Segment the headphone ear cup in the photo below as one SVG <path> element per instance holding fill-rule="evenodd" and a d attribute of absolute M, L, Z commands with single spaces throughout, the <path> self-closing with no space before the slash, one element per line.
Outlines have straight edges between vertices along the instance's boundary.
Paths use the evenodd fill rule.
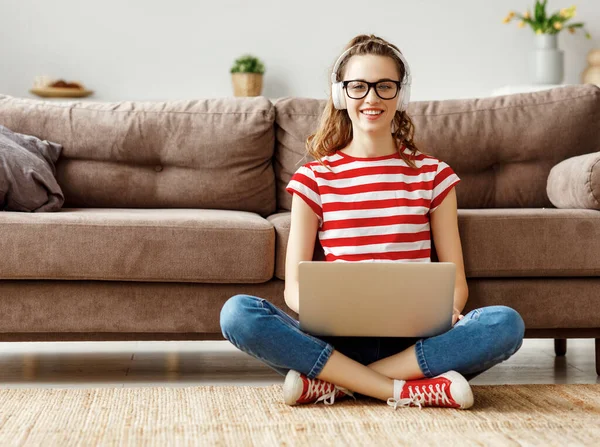
<path fill-rule="evenodd" d="M 397 110 L 407 111 L 409 105 L 411 92 L 410 89 L 411 88 L 410 83 L 408 83 L 403 85 L 401 90 L 400 93 L 401 100 L 399 102 L 399 109 Z"/>
<path fill-rule="evenodd" d="M 343 89 L 343 82 L 337 82 L 332 84 L 332 96 L 334 107 L 339 110 L 342 110 L 347 108 L 344 94 Z"/>
<path fill-rule="evenodd" d="M 405 110 L 404 109 L 404 103 L 403 105 L 404 99 L 404 89 L 402 88 L 399 93 L 397 103 L 396 110 L 401 111 Z"/>

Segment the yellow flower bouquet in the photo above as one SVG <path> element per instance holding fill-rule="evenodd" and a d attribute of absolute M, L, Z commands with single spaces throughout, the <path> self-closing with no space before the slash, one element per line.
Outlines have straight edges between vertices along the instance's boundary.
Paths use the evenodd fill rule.
<path fill-rule="evenodd" d="M 585 34 L 586 38 L 590 39 L 592 35 L 583 28 L 585 24 L 581 22 L 573 23 L 566 23 L 576 15 L 576 5 L 569 8 L 563 8 L 551 15 L 546 14 L 546 8 L 547 0 L 536 0 L 533 16 L 529 10 L 522 14 L 512 11 L 504 18 L 503 23 L 508 23 L 514 19 L 519 21 L 518 26 L 522 28 L 529 24 L 536 34 L 557 34 L 564 29 L 568 29 L 570 33 L 574 34 L 579 27 Z"/>

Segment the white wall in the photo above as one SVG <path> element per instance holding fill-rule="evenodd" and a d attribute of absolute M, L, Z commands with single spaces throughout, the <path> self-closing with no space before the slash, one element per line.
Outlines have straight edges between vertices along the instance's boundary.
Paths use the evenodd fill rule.
<path fill-rule="evenodd" d="M 412 100 L 423 100 L 486 96 L 495 88 L 510 84 L 525 84 L 531 80 L 530 62 L 534 36 L 530 28 L 518 29 L 515 22 L 504 26 L 501 19 L 512 9 L 524 11 L 535 0 L 432 0 L 426 1 L 390 0 L 365 1 L 289 0 L 215 0 L 210 2 L 199 0 L 0 0 L 0 94 L 26 97 L 36 74 L 81 81 L 96 92 L 95 99 L 108 101 L 179 99 L 230 96 L 232 92 L 229 70 L 235 58 L 247 51 L 259 56 L 266 65 L 263 94 L 268 97 L 295 96 L 325 98 L 328 86 L 327 73 L 346 43 L 357 33 L 373 33 L 395 43 L 407 57 L 413 73 Z M 600 46 L 600 0 L 577 0 L 578 19 L 585 22 L 594 39 L 588 41 L 580 34 L 560 33 L 559 44 L 565 52 L 566 83 L 579 83 L 589 49 Z M 571 5 L 571 0 L 549 0 L 550 11 Z"/>

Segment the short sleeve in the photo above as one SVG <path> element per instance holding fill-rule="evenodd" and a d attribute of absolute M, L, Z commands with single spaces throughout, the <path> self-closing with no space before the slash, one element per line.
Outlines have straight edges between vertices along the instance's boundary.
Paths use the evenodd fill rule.
<path fill-rule="evenodd" d="M 449 165 L 442 161 L 439 161 L 433 184 L 432 199 L 430 206 L 430 213 L 432 213 L 443 201 L 454 186 L 460 182 L 460 178 L 456 174 Z"/>
<path fill-rule="evenodd" d="M 321 199 L 318 186 L 314 172 L 308 164 L 302 166 L 295 172 L 287 186 L 286 191 L 293 195 L 296 194 L 300 196 L 311 208 L 319 218 L 321 223 L 323 216 Z"/>

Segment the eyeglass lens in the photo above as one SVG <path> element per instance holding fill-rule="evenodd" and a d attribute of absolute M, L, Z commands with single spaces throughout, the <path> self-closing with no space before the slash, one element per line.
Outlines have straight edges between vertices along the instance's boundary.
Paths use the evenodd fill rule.
<path fill-rule="evenodd" d="M 362 99 L 368 94 L 369 88 L 368 84 L 366 82 L 358 81 L 353 81 L 347 84 L 346 89 L 350 98 L 355 99 Z M 391 99 L 395 97 L 397 92 L 397 83 L 386 81 L 381 81 L 376 83 L 376 92 L 379 97 L 383 99 Z"/>

